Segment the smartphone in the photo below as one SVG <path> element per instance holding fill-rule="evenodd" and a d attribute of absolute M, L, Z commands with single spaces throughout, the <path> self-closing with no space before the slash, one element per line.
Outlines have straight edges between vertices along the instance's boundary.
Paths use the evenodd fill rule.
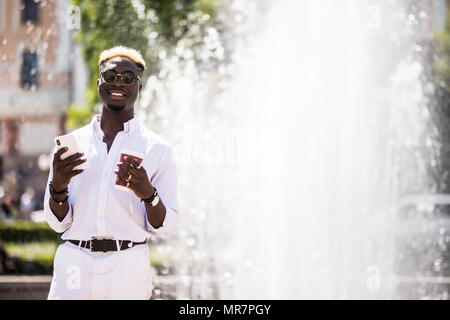
<path fill-rule="evenodd" d="M 56 150 L 58 150 L 65 147 L 68 147 L 68 150 L 61 155 L 61 159 L 64 159 L 76 153 L 80 152 L 79 149 L 77 142 L 73 134 L 65 134 L 67 135 L 58 136 L 54 138 L 54 139 Z M 83 164 L 81 164 L 73 168 L 76 170 L 83 169 Z"/>

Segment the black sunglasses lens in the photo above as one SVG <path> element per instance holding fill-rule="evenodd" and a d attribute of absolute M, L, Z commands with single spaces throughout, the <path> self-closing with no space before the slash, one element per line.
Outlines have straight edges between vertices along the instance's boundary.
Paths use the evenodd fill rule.
<path fill-rule="evenodd" d="M 117 77 L 117 73 L 115 71 L 111 70 L 108 70 L 103 73 L 103 79 L 108 83 L 114 83 L 116 81 Z"/>
<path fill-rule="evenodd" d="M 122 73 L 121 77 L 124 84 L 129 85 L 133 83 L 135 78 L 135 74 L 134 73 L 130 71 L 125 71 L 127 72 Z"/>

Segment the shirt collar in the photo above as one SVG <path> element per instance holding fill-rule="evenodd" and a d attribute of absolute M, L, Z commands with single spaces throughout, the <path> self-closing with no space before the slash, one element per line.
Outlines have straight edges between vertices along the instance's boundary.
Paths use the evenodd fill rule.
<path fill-rule="evenodd" d="M 134 117 L 128 121 L 124 123 L 124 132 L 129 134 L 130 135 L 134 132 L 138 130 L 139 126 L 139 121 Z M 102 138 L 103 138 L 104 135 L 102 130 L 101 129 L 100 124 L 100 120 L 101 114 L 96 114 L 98 115 L 94 115 L 92 120 L 91 123 L 93 125 L 95 134 Z"/>

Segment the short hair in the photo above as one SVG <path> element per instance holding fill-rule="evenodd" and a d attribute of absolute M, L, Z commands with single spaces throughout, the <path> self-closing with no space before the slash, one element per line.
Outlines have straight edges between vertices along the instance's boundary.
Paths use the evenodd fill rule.
<path fill-rule="evenodd" d="M 122 46 L 116 46 L 109 49 L 103 51 L 100 55 L 99 62 L 99 66 L 104 62 L 115 57 L 123 57 L 127 58 L 136 63 L 138 67 L 139 67 L 143 70 L 147 69 L 146 68 L 145 62 L 140 52 L 134 49 L 128 47 Z"/>

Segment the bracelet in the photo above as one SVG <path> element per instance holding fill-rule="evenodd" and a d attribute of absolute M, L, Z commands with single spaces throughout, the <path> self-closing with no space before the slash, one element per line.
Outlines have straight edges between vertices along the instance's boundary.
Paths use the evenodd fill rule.
<path fill-rule="evenodd" d="M 57 194 L 63 194 L 63 193 L 67 194 L 68 192 L 68 187 L 65 187 L 63 191 L 56 191 L 53 186 L 52 181 L 50 181 L 49 186 L 50 195 L 50 199 L 57 203 L 60 207 L 61 206 L 68 200 L 69 196 L 67 195 L 65 199 L 62 201 L 60 201 L 54 198 L 54 195 Z"/>
<path fill-rule="evenodd" d="M 158 195 L 157 190 L 154 186 L 154 192 L 150 198 L 146 199 L 141 199 L 141 203 L 142 201 L 148 203 L 150 203 L 151 204 L 155 197 Z"/>
<path fill-rule="evenodd" d="M 57 203 L 60 207 L 61 206 L 68 200 L 69 196 L 67 195 L 65 199 L 62 201 L 57 200 L 53 198 L 53 197 L 52 195 L 50 199 Z"/>
<path fill-rule="evenodd" d="M 59 194 L 68 193 L 68 187 L 65 187 L 63 191 L 56 191 L 53 186 L 52 181 L 50 181 L 49 186 L 49 188 L 50 194 L 53 198 L 54 194 Z"/>

